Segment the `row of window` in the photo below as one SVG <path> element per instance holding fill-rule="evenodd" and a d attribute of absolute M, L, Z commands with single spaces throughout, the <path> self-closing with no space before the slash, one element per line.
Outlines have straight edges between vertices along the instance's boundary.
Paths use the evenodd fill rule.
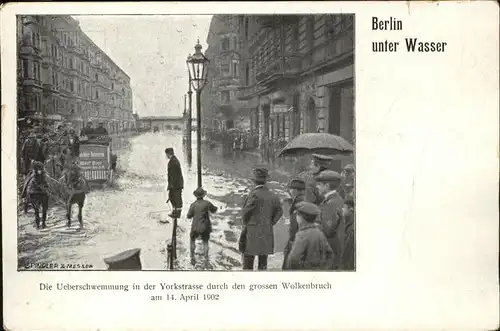
<path fill-rule="evenodd" d="M 100 105 L 91 103 L 86 106 L 85 103 L 72 103 L 68 100 L 61 100 L 57 98 L 52 98 L 50 103 L 52 112 L 57 113 L 63 111 L 65 111 L 70 114 L 80 114 L 88 108 L 89 111 L 97 112 L 101 108 Z M 42 101 L 42 97 L 40 93 L 34 93 L 27 97 L 26 102 L 26 106 L 28 110 L 40 112 L 47 110 L 46 106 L 43 108 Z M 116 118 L 120 117 L 123 118 L 132 117 L 123 112 L 119 112 L 115 111 L 105 108 L 106 109 L 101 109 L 100 113 L 107 117 L 111 117 L 111 115 Z"/>
<path fill-rule="evenodd" d="M 220 50 L 223 51 L 234 50 L 238 50 L 239 48 L 238 44 L 238 40 L 236 36 L 231 37 L 227 36 L 226 37 L 222 37 L 220 41 Z"/>
<path fill-rule="evenodd" d="M 76 37 L 82 32 L 70 32 L 62 33 L 60 32 L 56 34 L 56 38 L 64 45 L 69 46 L 75 46 L 79 48 L 91 59 L 91 63 L 102 66 L 104 70 L 112 74 L 113 78 L 117 76 L 117 71 L 112 69 L 112 66 L 107 61 L 103 60 L 105 57 L 97 52 L 89 51 L 89 46 L 81 42 L 80 38 Z M 77 69 L 81 72 L 90 76 L 90 70 L 88 65 L 83 61 L 80 63 L 71 56 L 64 57 L 64 52 L 61 52 L 57 44 L 50 44 L 50 49 L 47 44 L 45 50 L 46 54 L 51 55 L 53 58 L 61 60 L 64 67 L 71 69 Z M 24 34 L 25 44 L 33 46 L 41 49 L 43 44 L 40 33 L 36 31 L 28 31 Z"/>

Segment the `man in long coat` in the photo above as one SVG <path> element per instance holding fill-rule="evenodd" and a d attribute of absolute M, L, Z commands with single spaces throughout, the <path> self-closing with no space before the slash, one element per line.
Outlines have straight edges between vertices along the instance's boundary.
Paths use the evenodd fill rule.
<path fill-rule="evenodd" d="M 344 226 L 342 220 L 342 209 L 344 202 L 338 191 L 341 180 L 340 174 L 331 170 L 325 170 L 316 177 L 319 192 L 324 196 L 323 201 L 319 206 L 321 210 L 321 214 L 319 220 L 321 229 L 322 229 L 335 255 L 335 260 L 332 269 L 338 269 L 340 264 L 340 260 L 342 253 L 344 237 Z"/>
<path fill-rule="evenodd" d="M 249 193 L 244 202 L 242 210 L 243 231 L 242 234 L 245 244 L 243 248 L 243 270 L 253 270 L 255 256 L 258 256 L 258 270 L 267 270 L 267 263 L 268 255 L 274 253 L 274 237 L 273 226 L 277 224 L 283 213 L 283 211 L 279 197 L 270 191 L 268 187 L 265 185 L 268 177 L 268 170 L 263 167 L 256 167 L 254 170 L 255 181 L 256 187 Z"/>
<path fill-rule="evenodd" d="M 166 148 L 165 153 L 168 160 L 167 169 L 167 183 L 168 199 L 172 205 L 173 211 L 169 215 L 169 217 L 176 218 L 180 218 L 183 204 L 182 197 L 182 192 L 184 185 L 183 177 L 180 162 L 174 154 L 173 148 Z"/>

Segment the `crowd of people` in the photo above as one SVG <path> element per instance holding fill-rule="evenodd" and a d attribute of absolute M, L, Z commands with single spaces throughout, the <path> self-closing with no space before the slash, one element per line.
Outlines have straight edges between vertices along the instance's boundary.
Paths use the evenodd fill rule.
<path fill-rule="evenodd" d="M 354 220 L 355 200 L 354 183 L 355 169 L 353 164 L 346 165 L 341 173 L 332 170 L 333 158 L 324 155 L 314 154 L 310 167 L 290 181 L 287 186 L 289 195 L 288 201 L 290 218 L 287 243 L 284 250 L 283 270 L 355 270 L 355 249 Z M 239 242 L 239 249 L 242 254 L 243 270 L 253 270 L 256 256 L 259 270 L 267 270 L 268 256 L 275 251 L 273 228 L 283 216 L 283 201 L 266 186 L 269 176 L 267 167 L 255 167 L 253 173 L 255 186 L 245 198 L 241 208 L 241 213 L 243 226 Z M 217 207 L 203 199 L 206 193 L 201 187 L 193 192 L 197 200 L 190 206 L 187 217 L 193 220 L 190 233 L 191 243 L 191 264 L 195 264 L 195 240 L 200 237 L 203 241 L 205 262 L 208 263 L 209 239 L 212 228 L 209 214 L 217 211 Z M 168 160 L 167 171 L 167 182 L 168 200 L 172 205 L 173 211 L 170 217 L 177 218 L 181 217 L 183 181 L 181 168 L 172 148 L 166 148 L 165 153 Z"/>
<path fill-rule="evenodd" d="M 35 125 L 20 132 L 19 137 L 20 146 L 19 153 L 19 157 L 20 163 L 19 170 L 21 174 L 26 175 L 31 171 L 33 162 L 39 162 L 43 164 L 51 163 L 47 168 L 49 175 L 55 178 L 62 173 L 64 169 L 69 168 L 79 156 L 80 147 L 81 141 L 94 140 L 108 140 L 108 132 L 101 121 L 97 128 L 93 128 L 92 122 L 88 122 L 85 128 L 84 127 L 78 135 L 72 123 L 67 123 L 59 123 L 51 127 L 43 127 L 40 125 Z"/>
<path fill-rule="evenodd" d="M 19 169 L 21 173 L 25 175 L 29 173 L 32 167 L 34 161 L 39 162 L 44 164 L 48 161 L 53 160 L 55 169 L 56 167 L 58 173 L 66 167 L 72 164 L 73 160 L 79 155 L 80 140 L 76 132 L 71 123 L 62 123 L 49 128 L 36 125 L 21 132 L 19 139 L 21 145 L 19 159 L 21 163 Z"/>
<path fill-rule="evenodd" d="M 333 158 L 324 155 L 314 154 L 311 166 L 288 183 L 290 220 L 289 227 L 289 238 L 284 250 L 283 270 L 355 270 L 354 214 L 355 202 L 354 183 L 354 166 L 349 164 L 339 173 L 331 169 Z M 254 259 L 258 256 L 258 270 L 267 270 L 267 259 L 269 254 L 274 254 L 274 237 L 273 228 L 283 215 L 283 205 L 276 195 L 267 188 L 268 170 L 264 167 L 257 167 L 254 171 L 254 181 L 256 185 L 246 198 L 242 207 L 243 230 L 240 239 L 240 250 L 243 254 L 243 269 L 253 269 Z"/>

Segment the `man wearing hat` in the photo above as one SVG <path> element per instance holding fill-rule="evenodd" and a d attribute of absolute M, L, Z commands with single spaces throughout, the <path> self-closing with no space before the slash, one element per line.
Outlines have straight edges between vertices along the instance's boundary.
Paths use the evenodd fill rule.
<path fill-rule="evenodd" d="M 290 181 L 289 186 L 289 193 L 291 197 L 290 207 L 289 212 L 290 217 L 289 234 L 289 238 L 287 243 L 284 249 L 284 258 L 283 262 L 282 269 L 287 269 L 286 261 L 294 240 L 299 227 L 298 224 L 295 212 L 296 206 L 299 202 L 304 201 L 304 195 L 306 184 L 304 180 L 299 178 L 295 178 Z"/>
<path fill-rule="evenodd" d="M 32 161 L 36 159 L 37 157 L 38 151 L 38 147 L 39 147 L 37 142 L 36 135 L 34 132 L 30 132 L 28 136 L 25 140 L 21 148 L 21 154 L 23 161 L 23 171 L 26 176 L 30 170 Z"/>
<path fill-rule="evenodd" d="M 98 126 L 94 131 L 94 135 L 101 139 L 104 137 L 108 136 L 108 133 L 105 127 L 104 126 L 104 122 L 100 121 L 102 122 L 99 122 Z"/>
<path fill-rule="evenodd" d="M 319 219 L 321 228 L 323 231 L 330 245 L 336 256 L 334 263 L 334 269 L 338 269 L 339 261 L 343 244 L 343 235 L 344 231 L 342 222 L 341 221 L 341 213 L 344 202 L 338 191 L 341 180 L 340 174 L 332 170 L 324 170 L 315 177 L 320 194 L 324 197 L 322 202 L 319 206 L 321 210 L 321 214 Z"/>
<path fill-rule="evenodd" d="M 325 236 L 315 223 L 316 219 L 320 213 L 319 208 L 314 204 L 304 201 L 298 203 L 296 207 L 297 219 L 299 226 L 291 251 L 286 261 L 287 268 L 293 270 L 329 270 L 333 264 L 334 258 L 334 253 L 329 244 Z"/>
<path fill-rule="evenodd" d="M 182 197 L 183 184 L 184 184 L 182 172 L 179 160 L 177 158 L 174 154 L 173 148 L 166 148 L 165 153 L 168 160 L 167 169 L 167 182 L 168 200 L 171 204 L 173 209 L 172 213 L 168 215 L 173 218 L 178 218 L 181 216 L 181 212 L 183 204 Z"/>
<path fill-rule="evenodd" d="M 195 258 L 195 242 L 198 237 L 201 237 L 203 242 L 203 250 L 206 264 L 208 264 L 209 260 L 208 251 L 209 253 L 209 243 L 210 233 L 213 231 L 209 214 L 217 212 L 218 208 L 209 201 L 203 199 L 207 192 L 202 188 L 197 188 L 193 193 L 197 200 L 191 204 L 187 214 L 188 219 L 193 219 L 190 234 L 190 246 L 191 264 L 193 265 L 196 263 Z"/>
<path fill-rule="evenodd" d="M 92 139 L 94 134 L 94 130 L 93 125 L 91 121 L 89 121 L 85 124 L 87 125 L 82 129 L 80 133 L 80 137 L 87 137 L 87 139 Z"/>
<path fill-rule="evenodd" d="M 354 183 L 355 169 L 353 164 L 349 164 L 344 167 L 344 168 L 341 174 L 342 176 L 342 182 L 340 187 L 339 192 L 343 198 L 352 193 L 354 187 Z"/>
<path fill-rule="evenodd" d="M 274 253 L 274 237 L 273 228 L 282 216 L 283 212 L 279 197 L 269 190 L 266 184 L 268 176 L 268 170 L 264 167 L 255 167 L 253 172 L 255 177 L 254 181 L 256 185 L 254 189 L 250 192 L 243 203 L 242 212 L 242 216 L 243 228 L 240 240 L 240 248 L 243 254 L 243 270 L 253 270 L 255 256 L 258 256 L 258 270 L 267 270 L 267 263 L 268 255 Z"/>

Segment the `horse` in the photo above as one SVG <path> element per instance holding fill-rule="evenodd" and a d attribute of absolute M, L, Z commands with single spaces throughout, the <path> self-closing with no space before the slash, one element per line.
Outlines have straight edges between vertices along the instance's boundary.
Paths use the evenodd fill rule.
<path fill-rule="evenodd" d="M 40 214 L 39 216 L 40 206 L 42 209 L 42 228 L 46 228 L 46 222 L 48 206 L 49 202 L 48 189 L 43 163 L 35 161 L 33 163 L 33 168 L 26 178 L 21 196 L 26 198 L 25 211 L 26 213 L 27 211 L 28 204 L 31 204 L 35 212 L 35 222 L 38 230 L 40 227 Z"/>
<path fill-rule="evenodd" d="M 79 209 L 78 214 L 78 219 L 80 228 L 83 228 L 82 212 L 86 198 L 86 194 L 90 191 L 90 187 L 84 177 L 81 175 L 79 167 L 74 163 L 70 168 L 65 170 L 62 180 L 68 190 L 68 194 L 66 198 L 66 208 L 67 226 L 71 228 L 71 209 L 73 204 L 77 204 Z"/>

